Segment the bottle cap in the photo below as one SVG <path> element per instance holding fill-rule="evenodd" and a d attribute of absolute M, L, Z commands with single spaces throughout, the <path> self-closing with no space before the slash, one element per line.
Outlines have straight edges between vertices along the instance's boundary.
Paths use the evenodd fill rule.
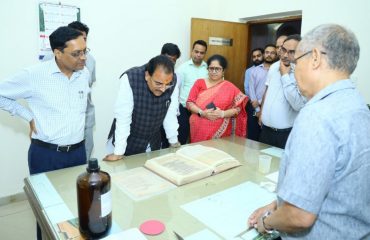
<path fill-rule="evenodd" d="M 87 170 L 90 171 L 98 171 L 100 168 L 98 164 L 98 160 L 96 158 L 92 158 L 88 160 L 88 165 Z"/>

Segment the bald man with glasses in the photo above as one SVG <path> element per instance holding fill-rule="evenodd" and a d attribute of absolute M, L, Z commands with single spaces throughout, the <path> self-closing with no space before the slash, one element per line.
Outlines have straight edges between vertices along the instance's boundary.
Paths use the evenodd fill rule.
<path fill-rule="evenodd" d="M 308 100 L 307 104 L 301 109 L 288 140 L 280 165 L 277 192 L 277 200 L 254 211 L 248 220 L 249 226 L 257 228 L 260 233 L 279 231 L 282 240 L 305 239 L 369 239 L 370 235 L 370 140 L 370 113 L 365 101 L 349 78 L 356 68 L 360 55 L 360 47 L 357 39 L 353 32 L 339 25 L 333 24 L 327 24 L 319 26 L 308 32 L 299 44 L 293 57 L 296 63 L 295 74 L 300 91 Z"/>

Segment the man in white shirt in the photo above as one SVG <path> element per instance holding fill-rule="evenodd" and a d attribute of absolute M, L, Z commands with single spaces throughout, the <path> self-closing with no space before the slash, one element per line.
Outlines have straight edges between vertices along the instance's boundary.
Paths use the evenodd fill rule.
<path fill-rule="evenodd" d="M 273 64 L 270 68 L 267 76 L 266 85 L 266 91 L 261 109 L 262 128 L 259 141 L 280 148 L 284 148 L 295 119 L 299 111 L 304 105 L 306 101 L 305 97 L 301 95 L 294 77 L 294 70 L 290 62 L 294 59 L 295 49 L 301 39 L 300 35 L 291 35 L 286 38 L 280 51 L 280 61 Z"/>
<path fill-rule="evenodd" d="M 86 119 L 84 135 L 85 142 L 86 154 L 87 159 L 90 159 L 94 145 L 93 138 L 93 129 L 95 125 L 95 108 L 91 96 L 91 91 L 87 96 L 88 98 L 86 113 Z M 96 65 L 94 57 L 89 53 L 86 56 L 86 62 L 85 60 L 87 70 L 90 72 L 91 77 L 89 83 L 90 89 L 95 81 L 96 81 L 95 66 Z M 81 32 L 86 42 L 89 31 L 88 26 L 78 21 L 75 21 L 68 24 L 68 28 L 69 27 Z M 54 54 L 50 53 L 52 54 L 45 55 L 42 61 L 47 61 L 55 58 Z"/>
<path fill-rule="evenodd" d="M 87 97 L 90 91 L 89 87 L 90 75 L 85 66 L 87 50 L 85 41 L 80 31 L 66 27 L 60 27 L 51 34 L 49 38 L 51 47 L 56 58 L 28 68 L 0 83 L 0 108 L 29 122 L 31 143 L 28 153 L 28 163 L 30 175 L 78 165 L 86 164 L 86 155 L 84 143 L 84 134 Z M 17 99 L 25 99 L 28 104 L 29 109 L 18 103 Z M 41 240 L 41 232 L 39 228 L 36 236 Z"/>
<path fill-rule="evenodd" d="M 114 161 L 122 159 L 124 155 L 126 156 L 159 149 L 161 141 L 160 129 L 163 123 L 167 138 L 171 146 L 176 147 L 180 145 L 177 138 L 178 132 L 177 114 L 178 98 L 178 92 L 177 81 L 174 72 L 174 64 L 169 58 L 163 55 L 160 55 L 153 58 L 146 64 L 142 66 L 129 69 L 121 75 L 121 84 L 115 107 L 115 118 L 108 139 L 108 145 L 114 145 L 114 151 L 104 158 L 108 161 Z"/>

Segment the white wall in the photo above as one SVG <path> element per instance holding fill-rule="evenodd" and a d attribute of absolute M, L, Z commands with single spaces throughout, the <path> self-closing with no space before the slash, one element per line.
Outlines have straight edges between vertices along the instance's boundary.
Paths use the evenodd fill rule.
<path fill-rule="evenodd" d="M 331 22 L 342 24 L 350 28 L 356 33 L 361 45 L 361 57 L 358 68 L 354 74 L 358 87 L 369 104 L 370 94 L 367 90 L 370 86 L 365 73 L 366 67 L 366 60 L 370 58 L 370 51 L 368 41 L 368 9 L 370 9 L 370 2 L 365 0 L 353 2 L 329 0 L 325 1 L 313 0 L 309 1 L 287 0 L 276 1 L 270 0 L 266 1 L 234 0 L 230 1 L 210 0 L 190 0 L 184 1 L 162 0 L 157 1 L 145 0 L 126 1 L 118 0 L 95 1 L 83 0 L 68 0 L 61 3 L 81 6 L 81 20 L 89 26 L 91 30 L 89 36 L 88 45 L 97 61 L 97 82 L 93 88 L 93 100 L 96 106 L 97 126 L 95 130 L 95 148 L 94 155 L 100 159 L 105 156 L 105 141 L 113 116 L 113 108 L 119 84 L 118 77 L 123 71 L 130 67 L 143 64 L 152 57 L 158 54 L 162 45 L 166 42 L 172 42 L 177 43 L 183 54 L 179 61 L 181 63 L 189 57 L 190 45 L 190 17 L 214 19 L 230 21 L 237 21 L 241 18 L 251 17 L 275 13 L 302 10 L 303 14 L 302 33 L 306 32 L 313 27 L 319 24 Z M 37 63 L 38 49 L 38 0 L 2 0 L 0 4 L 0 21 L 3 25 L 0 29 L 0 42 L 2 58 L 0 68 L 0 81 L 24 67 Z M 11 116 L 7 112 L 0 111 L 0 158 L 2 169 L 0 176 L 0 197 L 11 195 L 22 191 L 23 179 L 28 174 L 27 165 L 27 152 L 29 143 L 28 134 L 28 124 L 22 120 Z"/>

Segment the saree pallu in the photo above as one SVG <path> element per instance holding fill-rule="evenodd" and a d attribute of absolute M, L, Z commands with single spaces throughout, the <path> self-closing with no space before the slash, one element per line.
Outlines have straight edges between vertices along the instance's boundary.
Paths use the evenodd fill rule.
<path fill-rule="evenodd" d="M 229 118 L 222 118 L 212 121 L 204 117 L 200 117 L 196 114 L 192 114 L 190 118 L 190 141 L 191 143 L 229 136 L 232 134 L 232 118 L 235 118 L 235 134 L 242 137 L 246 137 L 247 116 L 245 108 L 248 98 L 235 86 L 230 82 L 225 80 L 218 84 L 207 89 L 206 84 L 204 79 L 198 79 L 195 83 L 189 94 L 188 102 L 192 102 L 205 111 L 207 105 L 212 102 L 217 107 L 224 111 L 233 108 L 239 108 L 240 110 L 239 114 L 235 117 Z"/>

